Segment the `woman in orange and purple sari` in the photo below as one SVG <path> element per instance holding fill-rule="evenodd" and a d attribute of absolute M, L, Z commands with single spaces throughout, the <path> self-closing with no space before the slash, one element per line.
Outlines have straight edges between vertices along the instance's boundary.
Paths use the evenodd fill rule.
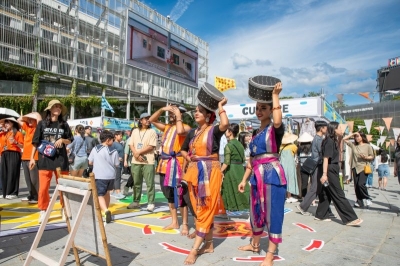
<path fill-rule="evenodd" d="M 198 129 L 190 131 L 183 144 L 181 152 L 183 157 L 189 162 L 187 170 L 183 178 L 188 184 L 188 189 L 190 197 L 190 201 L 196 216 L 196 235 L 194 244 L 184 263 L 186 265 L 195 264 L 198 255 L 206 253 L 212 253 L 214 250 L 212 241 L 214 216 L 218 210 L 218 206 L 220 198 L 220 191 L 222 183 L 222 173 L 218 155 L 220 140 L 229 126 L 229 122 L 226 113 L 222 108 L 227 102 L 227 98 L 222 98 L 218 105 L 220 120 L 220 124 L 216 126 L 212 126 L 216 116 L 214 112 L 205 108 L 198 104 L 194 116 L 195 120 L 198 125 Z M 204 240 L 204 246 L 200 247 Z"/>
<path fill-rule="evenodd" d="M 265 259 L 260 265 L 265 266 L 273 265 L 273 260 L 278 244 L 282 242 L 282 230 L 284 215 L 284 209 L 286 190 L 286 180 L 283 168 L 280 163 L 278 154 L 284 132 L 284 127 L 282 123 L 282 114 L 279 102 L 279 94 L 282 89 L 280 81 L 275 86 L 272 92 L 272 103 L 266 103 L 265 99 L 259 98 L 256 105 L 256 115 L 261 124 L 259 129 L 253 133 L 253 138 L 249 145 L 250 151 L 250 161 L 248 165 L 242 181 L 239 185 L 238 190 L 243 193 L 249 177 L 251 186 L 250 191 L 250 221 L 253 233 L 250 244 L 239 247 L 239 250 L 260 253 L 260 239 L 265 227 L 268 231 L 269 241 Z M 260 97 L 265 94 L 259 93 Z"/>

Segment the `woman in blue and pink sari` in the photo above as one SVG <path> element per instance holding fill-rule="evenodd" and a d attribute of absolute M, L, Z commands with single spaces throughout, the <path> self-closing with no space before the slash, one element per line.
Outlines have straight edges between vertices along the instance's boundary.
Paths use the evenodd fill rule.
<path fill-rule="evenodd" d="M 248 179 L 250 176 L 250 219 L 253 235 L 250 244 L 239 247 L 239 250 L 256 252 L 254 253 L 260 253 L 260 239 L 265 227 L 268 230 L 269 242 L 265 259 L 260 265 L 265 266 L 272 265 L 278 244 L 282 242 L 282 230 L 284 215 L 284 209 L 286 190 L 286 180 L 284 171 L 279 161 L 279 150 L 284 132 L 284 127 L 282 123 L 282 114 L 279 102 L 279 93 L 283 90 L 280 82 L 275 85 L 272 94 L 272 103 L 257 102 L 256 107 L 256 115 L 261 124 L 259 129 L 253 133 L 253 138 L 249 145 L 250 151 L 250 161 L 247 166 L 242 182 L 238 186 L 239 191 L 243 192 Z"/>

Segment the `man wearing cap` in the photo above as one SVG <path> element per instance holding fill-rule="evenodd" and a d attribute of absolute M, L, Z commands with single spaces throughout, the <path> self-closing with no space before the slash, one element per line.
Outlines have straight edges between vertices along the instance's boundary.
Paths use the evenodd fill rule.
<path fill-rule="evenodd" d="M 170 211 L 172 217 L 172 221 L 170 225 L 164 227 L 165 230 L 176 229 L 180 228 L 177 215 L 177 207 L 180 206 L 183 221 L 181 234 L 186 236 L 189 232 L 188 223 L 188 212 L 186 203 L 182 198 L 183 196 L 181 184 L 182 176 L 182 170 L 184 159 L 180 152 L 181 148 L 186 136 L 191 129 L 188 125 L 184 124 L 182 120 L 182 114 L 187 111 L 183 106 L 170 105 L 161 108 L 152 115 L 149 120 L 156 128 L 163 132 L 163 135 L 161 145 L 161 155 L 157 170 L 160 176 L 160 185 L 164 195 L 167 198 Z M 163 112 L 169 112 L 169 124 L 167 125 L 157 120 Z"/>
<path fill-rule="evenodd" d="M 35 164 L 33 168 L 30 169 L 29 166 L 32 150 L 33 148 L 32 141 L 37 125 L 42 119 L 40 114 L 36 112 L 33 112 L 18 118 L 18 121 L 21 126 L 21 129 L 25 131 L 25 135 L 24 140 L 22 158 L 22 165 L 24 173 L 26 183 L 28 191 L 28 197 L 21 199 L 21 201 L 27 201 L 31 204 L 35 204 L 38 202 L 38 198 L 39 180 L 37 164 Z M 37 163 L 39 153 L 35 152 L 34 158 Z"/>
<path fill-rule="evenodd" d="M 150 213 L 154 210 L 155 190 L 155 185 L 154 181 L 155 177 L 154 166 L 155 161 L 154 150 L 157 144 L 157 136 L 156 131 L 150 128 L 150 114 L 144 112 L 140 117 L 138 127 L 132 133 L 129 145 L 133 155 L 132 159 L 131 172 L 134 178 L 133 197 L 133 202 L 126 208 L 131 209 L 140 208 L 140 202 L 142 190 L 143 178 L 145 180 L 147 188 L 148 204 L 147 209 Z"/>

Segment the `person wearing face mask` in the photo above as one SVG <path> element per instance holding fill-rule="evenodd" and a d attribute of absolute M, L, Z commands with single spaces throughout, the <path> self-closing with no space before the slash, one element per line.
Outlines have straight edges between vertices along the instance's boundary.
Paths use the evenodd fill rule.
<path fill-rule="evenodd" d="M 19 189 L 20 168 L 21 162 L 21 150 L 23 147 L 24 139 L 23 135 L 19 130 L 20 126 L 17 120 L 12 117 L 8 117 L 10 118 L 3 119 L 4 127 L 6 132 L 3 138 L 3 148 L 1 164 L 2 174 L 1 178 L 3 189 L 3 198 L 10 199 L 14 199 L 18 197 Z"/>
<path fill-rule="evenodd" d="M 55 99 L 50 101 L 45 109 L 46 114 L 43 120 L 37 125 L 32 141 L 33 146 L 29 166 L 32 170 L 36 164 L 35 157 L 34 157 L 38 147 L 40 146 L 43 140 L 52 143 L 56 150 L 55 156 L 49 157 L 43 154 L 39 154 L 38 159 L 39 181 L 38 208 L 40 209 L 39 218 L 39 223 L 42 223 L 46 213 L 50 200 L 49 192 L 51 180 L 54 174 L 58 184 L 58 175 L 56 169 L 61 167 L 61 174 L 65 175 L 69 175 L 69 165 L 66 147 L 73 141 L 73 136 L 69 126 L 63 117 L 67 114 L 67 108 L 58 100 Z M 65 219 L 65 214 L 61 209 L 62 218 Z M 60 198 L 61 205 L 63 203 L 62 198 Z"/>
<path fill-rule="evenodd" d="M 222 181 L 221 165 L 218 156 L 221 138 L 229 126 L 228 118 L 223 108 L 227 101 L 223 96 L 216 88 L 209 84 L 205 83 L 198 94 L 198 99 L 200 103 L 196 108 L 194 118 L 198 126 L 197 129 L 193 129 L 187 136 L 182 146 L 181 153 L 184 158 L 188 161 L 188 167 L 183 179 L 187 182 L 191 205 L 194 211 L 196 232 L 196 236 L 191 250 L 184 262 L 185 265 L 195 264 L 198 255 L 206 253 L 211 253 L 214 251 L 213 240 L 213 230 L 214 216 L 218 211 L 220 206 L 218 206 L 221 201 L 220 193 Z M 220 121 L 219 125 L 212 125 L 216 118 L 215 109 L 219 110 Z M 219 101 L 215 99 L 212 95 L 218 95 Z M 203 241 L 204 245 L 200 247 Z"/>
<path fill-rule="evenodd" d="M 176 229 L 180 229 L 177 212 L 179 206 L 182 217 L 182 226 L 181 235 L 187 236 L 189 234 L 188 219 L 188 210 L 187 205 L 183 198 L 183 188 L 181 184 L 183 173 L 183 167 L 184 159 L 180 151 L 187 134 L 191 129 L 189 125 L 183 123 L 182 116 L 187 110 L 182 106 L 170 105 L 161 108 L 152 115 L 149 120 L 157 129 L 163 132 L 162 140 L 160 148 L 160 159 L 157 167 L 157 171 L 160 176 L 160 183 L 161 189 L 165 197 L 167 198 L 172 220 L 170 225 L 164 227 L 164 230 Z M 158 120 L 163 112 L 168 112 L 169 124 L 165 124 L 159 121 Z"/>
<path fill-rule="evenodd" d="M 344 224 L 350 226 L 358 226 L 364 221 L 358 218 L 346 197 L 340 183 L 339 173 L 340 169 L 339 164 L 339 148 L 338 137 L 342 135 L 342 130 L 337 122 L 329 122 L 327 134 L 322 143 L 323 169 L 323 174 L 319 181 L 323 184 L 322 189 L 319 195 L 319 202 L 315 217 L 316 220 L 330 220 L 329 217 L 330 212 L 329 207 L 332 200 L 339 215 L 339 216 Z"/>
<path fill-rule="evenodd" d="M 256 108 L 256 115 L 261 124 L 259 129 L 253 132 L 253 138 L 249 145 L 250 149 L 250 161 L 246 168 L 242 181 L 238 186 L 238 190 L 243 193 L 249 177 L 250 177 L 250 221 L 253 235 L 249 244 L 238 248 L 239 250 L 260 253 L 260 239 L 265 227 L 268 231 L 269 241 L 267 252 L 264 260 L 260 265 L 266 266 L 273 264 L 273 259 L 277 249 L 278 244 L 282 242 L 282 231 L 284 215 L 284 206 L 286 198 L 286 177 L 278 155 L 284 133 L 284 126 L 282 122 L 282 113 L 279 99 L 279 95 L 282 90 L 282 85 L 279 79 L 267 77 L 273 79 L 269 81 L 274 84 L 272 92 L 261 88 L 267 86 L 260 84 L 254 87 L 249 80 L 249 97 L 257 101 Z M 271 97 L 266 96 L 270 93 Z"/>
<path fill-rule="evenodd" d="M 37 125 L 42 119 L 41 115 L 37 112 L 33 112 L 25 115 L 17 119 L 21 126 L 21 129 L 25 131 L 24 143 L 23 147 L 22 160 L 22 165 L 24 173 L 26 183 L 28 191 L 28 196 L 20 201 L 26 201 L 31 204 L 36 204 L 38 201 L 39 177 L 37 165 L 38 155 L 37 151 L 34 156 L 36 163 L 31 170 L 29 166 L 32 150 L 33 148 L 32 141 Z"/>

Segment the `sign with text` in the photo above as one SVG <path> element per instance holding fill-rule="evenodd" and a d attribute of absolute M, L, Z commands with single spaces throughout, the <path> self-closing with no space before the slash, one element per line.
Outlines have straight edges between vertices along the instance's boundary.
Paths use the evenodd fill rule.
<path fill-rule="evenodd" d="M 317 98 L 304 98 L 285 100 L 280 101 L 283 117 L 322 117 L 322 108 L 321 99 L 316 97 Z M 234 119 L 241 120 L 245 119 L 252 120 L 250 119 L 257 120 L 256 111 L 256 102 L 251 102 L 253 103 L 234 105 L 228 105 L 224 107 L 229 119 Z"/>

